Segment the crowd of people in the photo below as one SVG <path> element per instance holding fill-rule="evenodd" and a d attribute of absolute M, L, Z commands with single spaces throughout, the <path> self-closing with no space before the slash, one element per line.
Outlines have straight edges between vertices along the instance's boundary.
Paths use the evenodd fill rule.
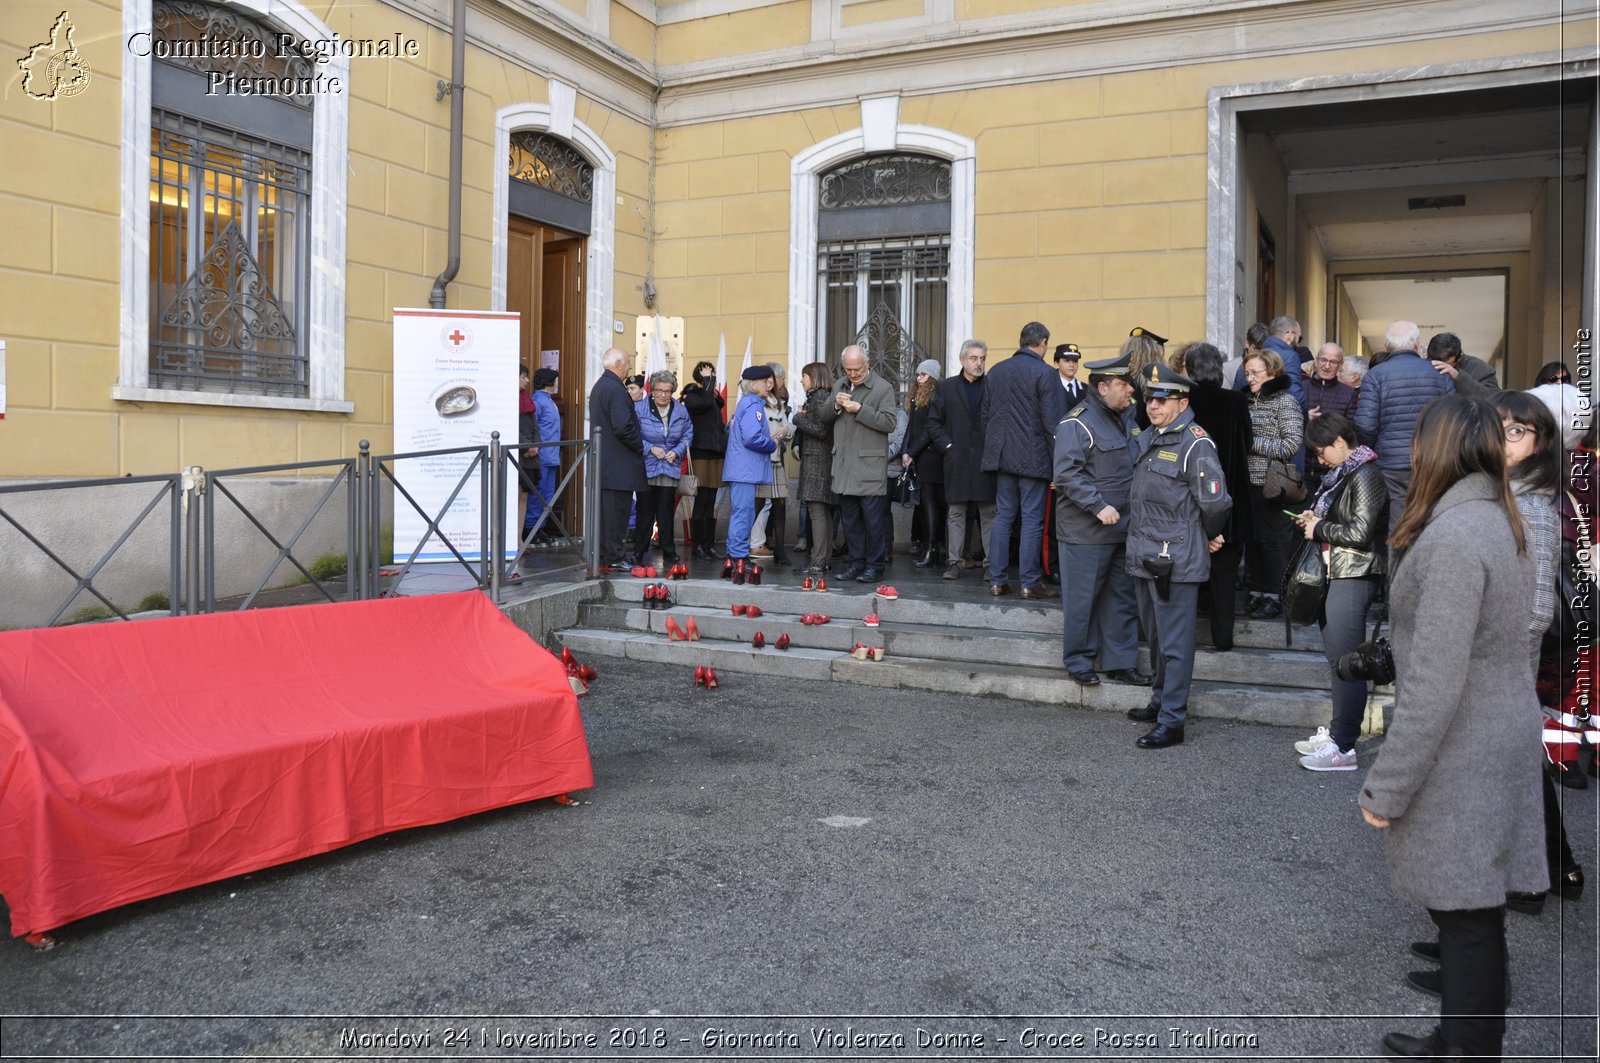
<path fill-rule="evenodd" d="M 1394 682 L 1394 719 L 1358 793 L 1363 817 L 1387 832 L 1396 893 L 1427 907 L 1440 935 L 1410 948 L 1439 967 L 1410 974 L 1408 984 L 1441 998 L 1442 1023 L 1429 1034 L 1385 1037 L 1386 1053 L 1414 1057 L 1499 1056 L 1506 998 L 1505 910 L 1538 912 L 1549 893 L 1574 900 L 1585 886 L 1562 823 L 1555 783 L 1583 785 L 1575 752 L 1592 740 L 1593 611 L 1584 612 L 1596 577 L 1592 535 L 1594 430 L 1563 362 L 1542 366 L 1528 392 L 1502 390 L 1494 368 L 1442 332 L 1423 345 L 1415 323 L 1395 321 L 1370 363 L 1327 342 L 1312 354 L 1292 317 L 1250 327 L 1244 351 L 1228 359 L 1211 343 L 1177 344 L 1135 327 L 1115 357 L 1084 363 L 1075 344 L 1051 345 L 1043 323 L 1025 324 L 1015 353 L 990 367 L 981 339 L 961 345 L 958 372 L 941 379 L 937 361 L 921 363 L 902 400 L 857 345 L 842 350 L 837 373 L 822 361 L 804 366 L 794 407 L 777 364 L 749 367 L 728 397 L 704 361 L 680 394 L 669 372 L 627 388 L 628 355 L 609 351 L 589 409 L 602 438 L 602 561 L 627 566 L 658 544 L 665 564 L 677 561 L 672 524 L 678 494 L 692 497 L 689 530 L 697 559 L 722 559 L 724 568 L 783 558 L 788 450 L 798 461 L 798 571 L 877 584 L 890 562 L 889 498 L 898 477 L 916 478 L 913 565 L 942 565 L 947 580 L 983 567 L 990 596 L 1010 595 L 1013 542 L 1020 598 L 1056 600 L 1064 580 L 1062 661 L 1084 687 L 1110 681 L 1152 688 L 1148 703 L 1128 716 L 1153 725 L 1136 743 L 1153 750 L 1183 743 L 1199 615 L 1208 614 L 1214 649 L 1233 648 L 1239 573 L 1248 574 L 1248 616 L 1319 625 L 1330 673 L 1332 721 L 1296 746 L 1302 767 L 1320 772 L 1357 770 L 1357 740 L 1374 682 Z M 725 550 L 713 550 L 719 489 L 730 505 Z M 527 411 L 539 418 L 548 377 L 537 377 Z M 1150 649 L 1151 674 L 1137 670 L 1141 634 Z M 631 503 L 635 508 L 631 551 L 623 544 Z M 1367 626 L 1388 616 L 1388 642 Z"/>

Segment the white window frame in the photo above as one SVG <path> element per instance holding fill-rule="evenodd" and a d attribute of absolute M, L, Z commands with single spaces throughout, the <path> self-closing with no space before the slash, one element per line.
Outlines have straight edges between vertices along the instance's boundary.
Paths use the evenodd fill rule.
<path fill-rule="evenodd" d="M 798 368 L 815 360 L 819 317 L 817 272 L 818 254 L 818 211 L 821 175 L 843 162 L 861 155 L 895 151 L 916 152 L 948 160 L 951 166 L 949 281 L 946 340 L 953 349 L 972 336 L 976 159 L 974 140 L 944 129 L 898 122 L 899 97 L 875 97 L 861 100 L 863 127 L 830 137 L 796 154 L 791 165 L 791 242 L 788 364 L 790 379 L 797 379 Z M 958 361 L 954 350 L 927 353 L 951 372 Z"/>
<path fill-rule="evenodd" d="M 120 373 L 111 395 L 115 400 L 344 413 L 356 412 L 354 403 L 345 400 L 345 218 L 347 205 L 349 56 L 336 55 L 321 69 L 327 78 L 337 78 L 342 92 L 317 95 L 313 108 L 313 125 L 308 334 L 300 339 L 307 345 L 309 394 L 306 398 L 153 388 L 149 384 L 150 318 L 149 200 L 153 57 L 124 54 L 122 110 L 122 188 Z M 224 6 L 235 6 L 304 40 L 331 40 L 336 34 L 296 0 L 211 0 Z M 154 0 L 124 0 L 123 41 L 151 30 Z"/>

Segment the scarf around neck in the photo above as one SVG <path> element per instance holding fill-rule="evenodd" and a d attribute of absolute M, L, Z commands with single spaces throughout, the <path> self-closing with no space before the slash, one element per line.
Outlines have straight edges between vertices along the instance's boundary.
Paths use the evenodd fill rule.
<path fill-rule="evenodd" d="M 1346 477 L 1368 462 L 1375 460 L 1377 452 L 1365 445 L 1357 447 L 1341 464 L 1330 472 L 1322 481 L 1322 489 L 1313 506 L 1313 512 L 1319 518 L 1325 518 L 1330 508 L 1338 485 Z"/>

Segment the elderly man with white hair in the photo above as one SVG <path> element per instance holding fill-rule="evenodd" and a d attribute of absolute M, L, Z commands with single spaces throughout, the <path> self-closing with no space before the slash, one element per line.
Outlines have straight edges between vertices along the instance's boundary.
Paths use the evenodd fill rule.
<path fill-rule="evenodd" d="M 626 352 L 612 347 L 602 358 L 603 370 L 590 393 L 589 412 L 591 427 L 600 434 L 600 511 L 598 524 L 600 568 L 603 575 L 634 560 L 625 553 L 623 543 L 633 494 L 646 488 L 641 429 L 634 403 L 624 383 L 632 359 Z"/>
<path fill-rule="evenodd" d="M 1386 331 L 1385 346 L 1390 356 L 1369 371 L 1359 391 L 1354 421 L 1360 442 L 1377 450 L 1376 464 L 1386 483 L 1390 499 L 1389 532 L 1399 523 L 1411 477 L 1411 439 L 1420 410 L 1438 396 L 1454 393 L 1453 381 L 1433 369 L 1430 363 L 1418 353 L 1419 331 L 1417 324 L 1403 320 L 1393 322 Z"/>

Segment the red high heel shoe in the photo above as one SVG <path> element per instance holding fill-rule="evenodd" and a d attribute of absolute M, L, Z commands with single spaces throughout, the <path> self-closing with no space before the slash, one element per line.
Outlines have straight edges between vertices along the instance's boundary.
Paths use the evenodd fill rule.
<path fill-rule="evenodd" d="M 654 585 L 656 589 L 656 609 L 669 609 L 673 603 L 670 588 L 664 583 L 659 583 Z"/>
<path fill-rule="evenodd" d="M 706 685 L 706 676 L 707 668 L 703 664 L 695 668 L 694 672 L 695 686 L 698 688 Z"/>
<path fill-rule="evenodd" d="M 743 604 L 731 604 L 730 609 L 731 613 L 736 616 L 745 616 L 747 613 L 747 606 Z"/>
<path fill-rule="evenodd" d="M 781 651 L 787 651 L 790 645 L 791 641 L 789 634 L 785 632 L 778 637 L 774 644 L 775 648 Z"/>
<path fill-rule="evenodd" d="M 732 578 L 732 582 L 736 585 L 745 585 L 747 577 L 747 562 L 743 559 L 738 559 L 735 563 Z"/>
<path fill-rule="evenodd" d="M 752 638 L 752 646 L 757 649 L 762 649 L 765 645 L 765 637 L 762 632 L 757 631 Z"/>
<path fill-rule="evenodd" d="M 655 566 L 651 565 L 644 566 L 644 575 L 648 578 L 655 578 L 658 576 L 658 572 Z"/>
<path fill-rule="evenodd" d="M 564 665 L 572 666 L 576 664 L 576 660 L 570 648 L 564 646 L 561 651 L 560 655 L 560 659 Z"/>
<path fill-rule="evenodd" d="M 714 667 L 706 666 L 706 685 L 708 689 L 716 689 L 719 685 L 718 679 Z"/>
<path fill-rule="evenodd" d="M 815 590 L 823 592 L 828 590 L 827 582 L 826 578 L 819 577 L 816 583 Z"/>
<path fill-rule="evenodd" d="M 685 628 L 686 638 L 690 641 L 696 641 L 700 640 L 701 636 L 700 632 L 693 616 L 686 618 Z"/>
<path fill-rule="evenodd" d="M 735 562 L 731 557 L 725 558 L 721 573 L 721 579 L 731 579 L 734 573 L 735 567 Z"/>
<path fill-rule="evenodd" d="M 686 637 L 685 633 L 679 626 L 675 617 L 669 615 L 666 619 L 665 624 L 665 628 L 670 641 L 685 641 Z"/>
<path fill-rule="evenodd" d="M 751 563 L 748 575 L 748 582 L 752 585 L 760 585 L 763 569 L 759 564 Z"/>
<path fill-rule="evenodd" d="M 815 584 L 812 577 L 806 576 L 802 582 L 801 589 L 805 591 L 810 591 L 814 589 Z"/>
<path fill-rule="evenodd" d="M 745 615 L 750 618 L 757 618 L 763 615 L 763 611 L 757 606 L 752 604 L 745 607 Z"/>
<path fill-rule="evenodd" d="M 644 609 L 653 611 L 656 607 L 656 593 L 654 585 L 648 584 L 642 588 L 642 604 Z"/>
<path fill-rule="evenodd" d="M 591 666 L 586 664 L 578 665 L 577 676 L 586 684 L 592 683 L 597 677 L 597 671 Z"/>

